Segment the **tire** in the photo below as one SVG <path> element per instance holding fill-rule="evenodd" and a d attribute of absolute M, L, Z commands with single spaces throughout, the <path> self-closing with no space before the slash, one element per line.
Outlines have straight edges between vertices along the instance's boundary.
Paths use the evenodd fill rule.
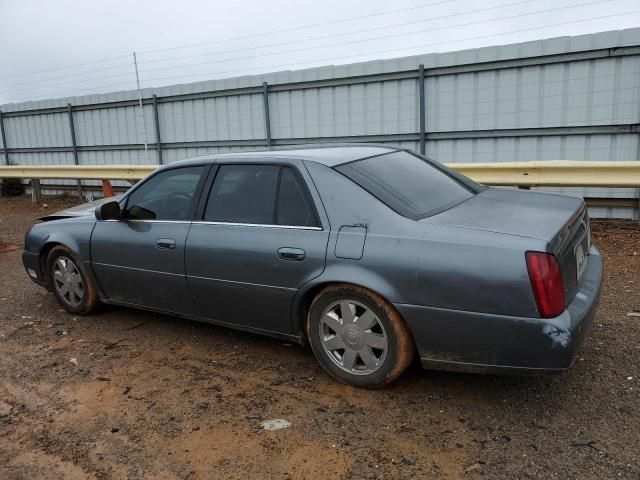
<path fill-rule="evenodd" d="M 61 305 L 70 313 L 77 315 L 85 315 L 91 313 L 98 305 L 99 301 L 95 282 L 85 267 L 82 261 L 66 247 L 60 245 L 53 248 L 47 258 L 47 273 L 50 288 Z"/>
<path fill-rule="evenodd" d="M 410 331 L 395 308 L 377 294 L 361 287 L 347 284 L 338 284 L 326 288 L 317 295 L 310 306 L 307 321 L 307 336 L 315 356 L 323 368 L 338 381 L 362 388 L 380 388 L 392 383 L 405 371 L 412 361 L 415 349 Z"/>

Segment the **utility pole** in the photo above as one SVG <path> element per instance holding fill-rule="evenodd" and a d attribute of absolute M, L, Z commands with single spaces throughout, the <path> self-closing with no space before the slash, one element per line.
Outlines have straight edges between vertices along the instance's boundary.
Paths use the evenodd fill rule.
<path fill-rule="evenodd" d="M 140 83 L 136 53 L 134 50 L 133 55 L 138 95 L 140 112 L 142 124 L 144 143 L 145 155 L 147 164 L 149 164 L 148 142 L 147 141 L 146 124 L 142 99 L 142 95 Z"/>

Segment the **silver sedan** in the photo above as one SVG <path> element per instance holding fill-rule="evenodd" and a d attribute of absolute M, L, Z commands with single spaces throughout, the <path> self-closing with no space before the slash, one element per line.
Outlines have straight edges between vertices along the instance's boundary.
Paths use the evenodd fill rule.
<path fill-rule="evenodd" d="M 396 380 L 417 356 L 426 368 L 482 372 L 562 371 L 572 365 L 594 318 L 602 280 L 602 259 L 591 243 L 588 215 L 582 198 L 482 186 L 436 162 L 406 150 L 383 146 L 333 146 L 216 155 L 186 160 L 161 167 L 121 196 L 73 208 L 44 218 L 26 234 L 23 260 L 30 279 L 50 290 L 71 314 L 89 314 L 101 303 L 141 308 L 309 344 L 321 365 L 336 379 L 361 387 L 379 387 Z"/>

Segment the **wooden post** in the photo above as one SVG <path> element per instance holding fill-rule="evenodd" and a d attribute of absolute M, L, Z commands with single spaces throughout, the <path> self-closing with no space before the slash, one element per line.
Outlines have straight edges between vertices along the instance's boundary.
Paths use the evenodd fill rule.
<path fill-rule="evenodd" d="M 40 180 L 38 179 L 31 179 L 32 201 L 35 204 L 41 201 L 41 187 Z"/>

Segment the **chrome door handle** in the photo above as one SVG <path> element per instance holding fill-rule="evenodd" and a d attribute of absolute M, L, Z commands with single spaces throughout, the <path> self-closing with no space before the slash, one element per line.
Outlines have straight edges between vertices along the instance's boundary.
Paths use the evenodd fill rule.
<path fill-rule="evenodd" d="M 303 249 L 286 247 L 281 247 L 283 248 L 279 248 L 277 252 L 279 257 L 284 260 L 299 261 L 304 260 L 306 254 Z"/>
<path fill-rule="evenodd" d="M 156 240 L 156 247 L 159 249 L 171 250 L 175 250 L 176 248 L 176 244 L 175 240 L 166 238 L 160 238 Z"/>

